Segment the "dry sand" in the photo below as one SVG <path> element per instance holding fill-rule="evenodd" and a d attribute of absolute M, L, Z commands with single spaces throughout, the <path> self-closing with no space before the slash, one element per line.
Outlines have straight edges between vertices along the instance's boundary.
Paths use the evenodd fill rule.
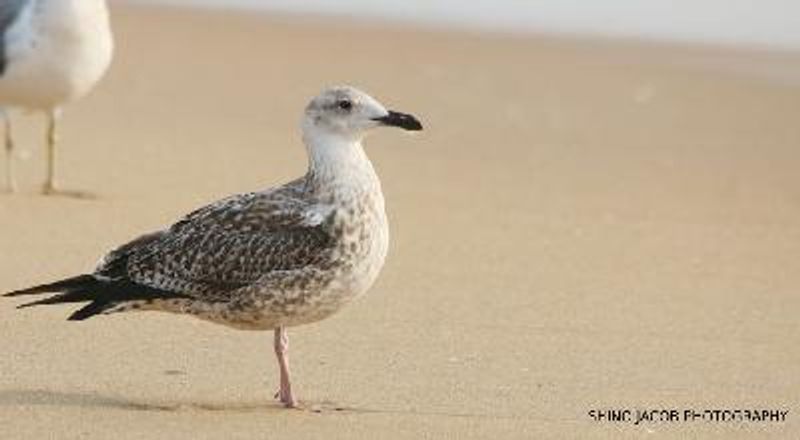
<path fill-rule="evenodd" d="M 389 29 L 284 18 L 114 6 L 118 54 L 111 73 L 92 96 L 68 109 L 63 130 L 62 180 L 70 187 L 97 191 L 98 201 L 43 198 L 34 194 L 43 170 L 37 118 L 23 118 L 18 133 L 33 155 L 20 165 L 24 194 L 0 197 L 0 291 L 91 270 L 95 259 L 114 245 L 174 220 L 186 211 L 227 194 L 272 186 L 304 172 L 305 158 L 297 133 L 298 116 L 307 99 L 327 84 L 352 82 L 397 109 L 417 113 L 429 129 L 418 137 L 387 130 L 368 139 L 368 150 L 383 179 L 394 239 L 385 271 L 369 295 L 332 319 L 291 331 L 296 388 L 303 401 L 323 412 L 282 410 L 272 401 L 277 375 L 269 334 L 238 332 L 188 318 L 153 313 L 110 316 L 79 323 L 66 322 L 66 306 L 17 311 L 13 300 L 0 301 L 0 438 L 215 438 L 638 438 L 654 433 L 653 438 L 787 438 L 800 435 L 800 173 L 800 56 L 505 37 Z M 612 408 L 790 409 L 787 423 L 596 423 L 586 412 Z"/>

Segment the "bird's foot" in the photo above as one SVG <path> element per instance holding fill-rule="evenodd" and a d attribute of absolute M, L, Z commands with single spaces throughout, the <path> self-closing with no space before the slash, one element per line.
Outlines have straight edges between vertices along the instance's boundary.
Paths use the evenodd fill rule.
<path fill-rule="evenodd" d="M 282 389 L 275 393 L 274 398 L 278 400 L 287 408 L 291 408 L 295 409 L 299 408 L 298 402 L 294 398 L 290 390 Z"/>
<path fill-rule="evenodd" d="M 56 196 L 80 199 L 96 199 L 97 197 L 94 193 L 78 190 L 72 190 L 62 189 L 50 184 L 45 184 L 41 191 L 43 195 L 50 196 Z"/>

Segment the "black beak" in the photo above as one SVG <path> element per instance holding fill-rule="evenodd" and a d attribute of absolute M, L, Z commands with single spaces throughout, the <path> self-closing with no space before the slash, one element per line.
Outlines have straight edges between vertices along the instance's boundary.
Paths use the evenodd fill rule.
<path fill-rule="evenodd" d="M 380 122 L 385 125 L 390 126 L 394 126 L 402 128 L 406 130 L 415 131 L 419 131 L 423 129 L 422 125 L 419 120 L 412 115 L 393 111 L 389 111 L 388 115 L 372 119 Z"/>

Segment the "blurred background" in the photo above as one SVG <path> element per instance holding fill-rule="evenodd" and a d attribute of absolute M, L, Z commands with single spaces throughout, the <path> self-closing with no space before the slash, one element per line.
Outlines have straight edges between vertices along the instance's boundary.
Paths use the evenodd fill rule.
<path fill-rule="evenodd" d="M 110 1 L 116 45 L 113 67 L 91 95 L 69 107 L 64 116 L 59 164 L 64 186 L 97 193 L 96 200 L 40 197 L 36 191 L 43 174 L 42 118 L 16 112 L 18 143 L 29 155 L 19 161 L 20 195 L 0 195 L 0 292 L 90 270 L 102 253 L 144 232 L 161 228 L 197 207 L 227 195 L 274 186 L 301 175 L 307 167 L 297 123 L 308 100 L 329 84 L 357 85 L 388 106 L 420 117 L 426 130 L 414 136 L 392 130 L 378 130 L 364 142 L 386 194 L 392 241 L 386 265 L 374 288 L 362 300 L 328 320 L 291 330 L 296 393 L 311 404 L 345 411 L 285 412 L 272 401 L 276 376 L 268 334 L 234 332 L 196 320 L 154 313 L 102 317 L 79 324 L 64 321 L 68 306 L 16 311 L 13 302 L 0 302 L 0 438 L 43 438 L 57 431 L 70 438 L 504 438 L 686 438 L 798 438 L 800 397 L 800 172 L 800 3 L 788 0 L 406 1 Z M 791 409 L 787 423 L 602 424 L 590 419 L 588 411 L 615 408 L 715 408 Z"/>
<path fill-rule="evenodd" d="M 470 1 L 448 0 L 391 2 L 363 0 L 309 0 L 300 2 L 287 0 L 137 0 L 140 2 L 223 8 L 235 8 L 319 15 L 326 14 L 364 19 L 375 18 L 406 23 L 481 29 L 504 32 L 542 32 L 588 36 L 629 37 L 663 40 L 738 45 L 788 49 L 800 49 L 800 3 L 792 0 L 678 0 L 668 1 L 606 0 L 589 2 L 577 0 L 481 0 Z"/>

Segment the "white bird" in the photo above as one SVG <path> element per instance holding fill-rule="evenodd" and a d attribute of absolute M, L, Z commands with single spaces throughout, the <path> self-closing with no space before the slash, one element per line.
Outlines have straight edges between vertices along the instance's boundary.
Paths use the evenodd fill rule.
<path fill-rule="evenodd" d="M 231 196 L 194 211 L 167 229 L 142 236 L 106 254 L 94 272 L 6 294 L 12 296 L 57 292 L 61 294 L 19 306 L 82 302 L 90 302 L 70 316 L 69 320 L 83 320 L 96 315 L 137 310 L 155 310 L 189 315 L 243 330 L 274 330 L 274 347 L 280 370 L 279 400 L 288 407 L 296 405 L 289 378 L 286 327 L 323 320 L 366 291 L 373 283 L 383 265 L 388 248 L 388 226 L 380 182 L 362 147 L 362 139 L 371 128 L 385 125 L 420 131 L 423 127 L 414 116 L 388 110 L 371 97 L 351 87 L 334 87 L 323 92 L 307 106 L 302 124 L 303 138 L 310 159 L 307 174 L 280 187 Z"/>
<path fill-rule="evenodd" d="M 57 125 L 63 106 L 87 94 L 105 73 L 111 61 L 113 50 L 113 42 L 105 0 L 0 0 L 0 105 L 5 123 L 6 187 L 12 193 L 16 190 L 13 160 L 14 149 L 11 122 L 5 107 L 45 112 L 48 118 L 46 142 L 47 146 L 47 175 L 43 190 L 44 194 L 80 195 L 60 190 L 57 184 L 55 168 L 56 160 Z"/>

